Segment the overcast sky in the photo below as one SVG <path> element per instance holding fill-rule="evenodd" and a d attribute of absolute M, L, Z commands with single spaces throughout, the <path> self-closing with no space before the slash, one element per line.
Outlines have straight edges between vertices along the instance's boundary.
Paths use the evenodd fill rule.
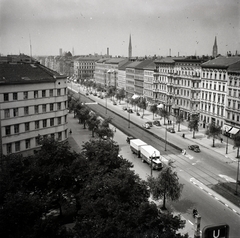
<path fill-rule="evenodd" d="M 167 56 L 171 52 L 171 56 L 180 55 L 211 55 L 215 36 L 217 36 L 218 52 L 224 55 L 228 51 L 240 53 L 240 0 L 0 0 L 0 53 L 4 55 L 24 53 L 30 55 L 30 38 L 32 47 L 32 55 L 59 55 L 59 49 L 72 52 L 73 47 L 75 55 L 86 54 L 106 54 L 108 47 L 111 55 L 128 56 L 129 37 L 131 33 L 133 56 L 158 55 Z"/>

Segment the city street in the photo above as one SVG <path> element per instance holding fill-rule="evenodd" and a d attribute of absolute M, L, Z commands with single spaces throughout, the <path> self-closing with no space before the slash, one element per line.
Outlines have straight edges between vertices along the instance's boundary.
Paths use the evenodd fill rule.
<path fill-rule="evenodd" d="M 187 145 L 193 142 L 187 138 L 185 143 L 179 134 L 167 134 L 167 139 L 181 148 L 186 149 L 187 155 L 182 155 L 181 152 L 167 145 L 167 151 L 164 151 L 165 144 L 152 136 L 147 132 L 148 135 L 143 134 L 143 140 L 149 144 L 151 143 L 155 147 L 159 146 L 161 152 L 167 160 L 171 159 L 175 160 L 176 170 L 180 178 L 180 182 L 184 184 L 183 194 L 179 202 L 172 203 L 168 202 L 168 209 L 176 212 L 180 212 L 187 221 L 186 229 L 188 230 L 189 234 L 193 233 L 193 225 L 192 210 L 195 206 L 199 211 L 202 218 L 201 227 L 212 224 L 227 223 L 230 227 L 230 237 L 237 237 L 239 232 L 238 227 L 240 220 L 240 213 L 239 208 L 210 189 L 211 186 L 218 184 L 219 180 L 230 179 L 235 170 L 235 163 L 225 163 L 226 157 L 216 156 L 216 151 L 201 146 L 201 153 L 197 154 L 188 150 Z M 139 159 L 132 155 L 129 146 L 126 142 L 126 135 L 117 129 L 114 138 L 119 144 L 121 149 L 120 153 L 125 158 L 133 162 L 135 171 L 141 178 L 145 179 L 150 173 L 150 168 Z M 71 120 L 71 113 L 69 116 L 69 128 L 72 128 L 73 133 L 69 140 L 74 139 L 76 143 L 81 144 L 84 137 L 89 138 L 92 133 L 86 130 L 83 133 L 76 119 Z M 88 105 L 95 108 L 98 107 L 104 113 L 110 116 L 110 110 L 121 113 L 123 117 L 125 114 L 125 125 L 128 126 L 128 113 L 122 111 L 121 106 L 115 106 L 108 98 L 107 105 L 107 114 L 98 104 Z M 149 130 L 164 138 L 166 130 L 162 127 L 158 128 L 154 127 Z M 148 118 L 143 118 L 137 117 L 134 112 L 131 116 L 131 120 L 134 120 L 134 123 L 143 123 L 143 120 L 148 121 L 152 115 L 148 115 Z M 143 129 L 137 128 L 132 122 L 127 130 L 129 134 L 138 133 Z M 100 102 L 105 105 L 106 103 L 105 99 L 100 99 L 93 96 L 89 96 L 93 99 Z M 115 114 L 113 121 L 118 120 L 119 127 L 121 123 L 119 117 L 117 120 Z M 75 90 L 78 91 L 78 87 L 74 85 Z M 158 173 L 154 171 L 154 177 Z M 219 174 L 224 175 L 222 178 Z"/>

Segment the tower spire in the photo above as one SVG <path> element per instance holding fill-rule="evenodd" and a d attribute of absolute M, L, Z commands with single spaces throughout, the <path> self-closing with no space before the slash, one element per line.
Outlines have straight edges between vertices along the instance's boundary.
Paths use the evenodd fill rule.
<path fill-rule="evenodd" d="M 212 55 L 215 59 L 218 54 L 217 40 L 217 38 L 215 35 L 215 41 L 214 42 Z"/>
<path fill-rule="evenodd" d="M 130 35 L 129 42 L 128 53 L 128 57 L 129 59 L 132 58 L 132 50 L 131 37 L 131 33 Z"/>

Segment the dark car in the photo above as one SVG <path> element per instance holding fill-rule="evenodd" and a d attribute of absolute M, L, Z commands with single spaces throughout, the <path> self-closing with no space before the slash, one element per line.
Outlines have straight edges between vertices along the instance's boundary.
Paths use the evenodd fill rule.
<path fill-rule="evenodd" d="M 145 123 L 149 124 L 150 127 L 154 126 L 152 125 L 154 124 L 150 121 L 149 121 Z"/>
<path fill-rule="evenodd" d="M 133 113 L 133 111 L 130 107 L 129 109 L 127 109 L 128 114 L 129 113 Z"/>
<path fill-rule="evenodd" d="M 153 120 L 153 125 L 157 126 L 161 126 L 161 124 L 159 120 L 155 120 L 154 122 Z"/>
<path fill-rule="evenodd" d="M 134 137 L 130 136 L 128 136 L 126 140 L 128 144 L 129 143 L 130 145 L 130 140 L 135 139 Z"/>
<path fill-rule="evenodd" d="M 126 108 L 128 107 L 124 106 L 122 108 L 124 111 L 128 109 Z"/>
<path fill-rule="evenodd" d="M 171 133 L 175 133 L 175 132 L 174 128 L 170 127 L 171 128 L 167 128 L 167 131 Z"/>
<path fill-rule="evenodd" d="M 188 147 L 189 149 L 194 151 L 195 152 L 200 152 L 201 151 L 199 146 L 197 145 L 189 145 Z"/>

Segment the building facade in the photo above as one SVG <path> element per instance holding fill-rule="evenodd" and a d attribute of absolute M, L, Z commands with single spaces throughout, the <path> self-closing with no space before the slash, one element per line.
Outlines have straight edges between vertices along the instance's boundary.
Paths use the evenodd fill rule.
<path fill-rule="evenodd" d="M 1 155 L 16 153 L 27 155 L 33 154 L 36 150 L 40 148 L 39 138 L 43 137 L 44 138 L 50 137 L 64 142 L 68 137 L 67 126 L 67 81 L 66 76 L 62 76 L 38 63 L 13 63 L 9 62 L 0 64 L 1 71 L 0 78 L 1 83 L 0 86 L 0 119 Z"/>

